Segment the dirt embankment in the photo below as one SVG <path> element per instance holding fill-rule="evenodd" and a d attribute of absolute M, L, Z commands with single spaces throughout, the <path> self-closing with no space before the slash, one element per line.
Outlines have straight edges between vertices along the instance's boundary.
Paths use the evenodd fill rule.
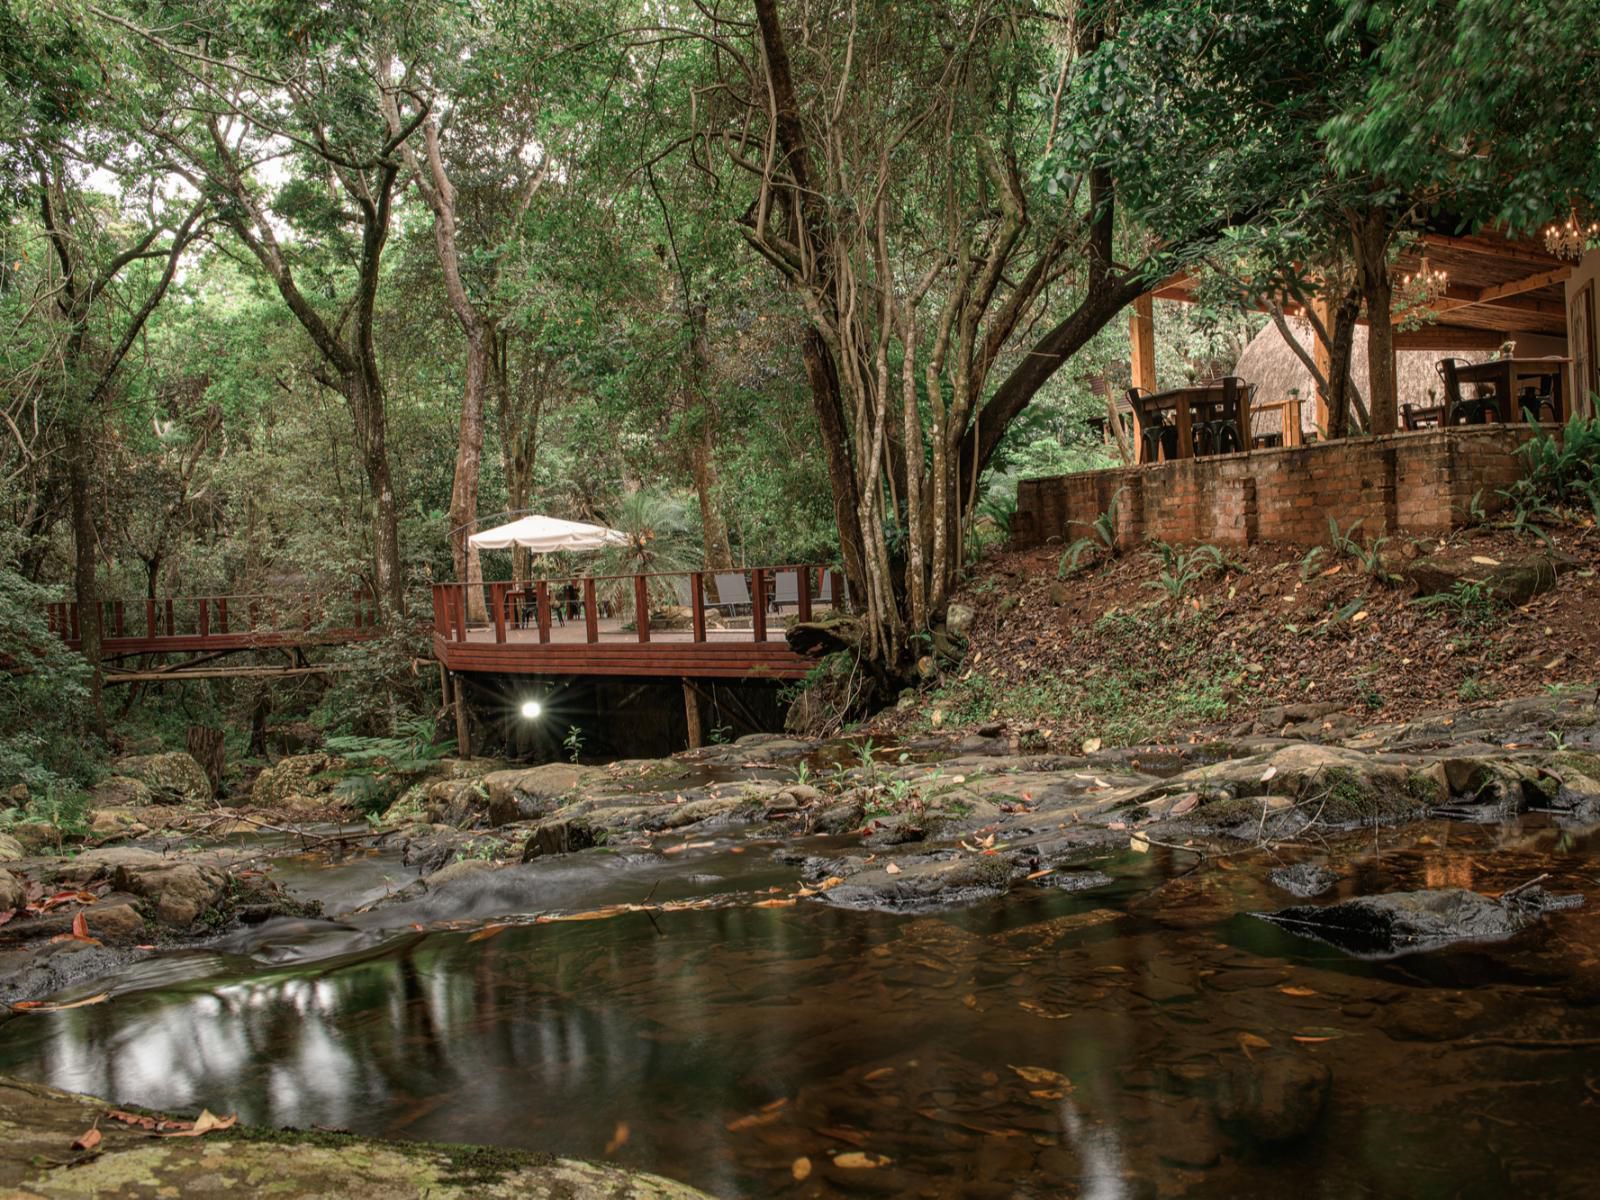
<path fill-rule="evenodd" d="M 1264 545 L 1236 552 L 1204 548 L 1147 547 L 1112 556 L 1085 549 L 1075 568 L 1063 549 L 1000 555 L 988 561 L 957 591 L 951 623 L 966 630 L 965 655 L 938 679 L 871 723 L 872 730 L 895 734 L 999 724 L 1031 730 L 1052 749 L 1271 732 L 1313 719 L 1332 723 L 1325 733 L 1347 733 L 1365 723 L 1410 719 L 1424 712 L 1589 683 L 1600 663 L 1600 533 L 1592 523 L 1555 528 L 1540 537 L 1503 528 L 1478 527 L 1441 539 L 1393 539 L 1312 550 Z"/>

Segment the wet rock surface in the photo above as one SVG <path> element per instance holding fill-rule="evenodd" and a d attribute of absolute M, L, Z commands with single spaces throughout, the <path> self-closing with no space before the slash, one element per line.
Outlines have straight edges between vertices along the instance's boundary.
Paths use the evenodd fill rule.
<path fill-rule="evenodd" d="M 1529 923 L 1533 914 L 1522 906 L 1461 889 L 1445 889 L 1362 897 L 1323 907 L 1298 907 L 1257 915 L 1292 932 L 1321 939 L 1361 957 L 1389 957 L 1463 941 L 1505 939 L 1517 933 Z"/>
<path fill-rule="evenodd" d="M 1277 888 L 1299 898 L 1311 898 L 1329 891 L 1338 881 L 1338 873 L 1326 867 L 1314 864 L 1297 864 L 1287 867 L 1275 868 L 1268 873 L 1268 879 Z"/>

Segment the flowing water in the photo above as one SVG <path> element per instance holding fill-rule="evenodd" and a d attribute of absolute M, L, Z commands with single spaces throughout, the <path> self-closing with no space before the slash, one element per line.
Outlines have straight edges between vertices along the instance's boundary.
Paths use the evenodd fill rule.
<path fill-rule="evenodd" d="M 442 915 L 477 922 L 539 874 L 568 910 L 609 901 L 740 893 L 721 906 L 452 929 L 389 925 L 290 927 L 201 951 L 159 955 L 132 969 L 106 1004 L 15 1018 L 0 1027 L 0 1070 L 145 1106 L 237 1112 L 248 1122 L 339 1128 L 393 1137 L 485 1142 L 609 1159 L 684 1179 L 720 1196 L 1132 1197 L 1185 1196 L 1563 1197 L 1593 1194 L 1600 1150 L 1600 907 L 1554 913 L 1514 939 L 1363 962 L 1248 915 L 1289 902 L 1266 886 L 1261 852 L 1208 859 L 1156 846 L 1097 863 L 1115 882 L 1086 894 L 1031 887 L 956 913 L 901 915 L 839 911 L 812 900 L 758 908 L 754 899 L 792 888 L 793 872 L 754 843 L 664 867 L 601 854 L 523 868 Z M 1600 837 L 1529 818 L 1499 827 L 1434 824 L 1347 839 L 1317 852 L 1342 870 L 1344 895 L 1426 886 L 1497 892 L 1548 871 L 1550 889 L 1595 892 Z M 383 864 L 358 864 L 351 895 L 379 886 Z M 1321 1118 L 1314 1117 L 1322 1066 L 1330 1072 Z M 1266 1114 L 1229 1100 L 1264 1094 Z"/>

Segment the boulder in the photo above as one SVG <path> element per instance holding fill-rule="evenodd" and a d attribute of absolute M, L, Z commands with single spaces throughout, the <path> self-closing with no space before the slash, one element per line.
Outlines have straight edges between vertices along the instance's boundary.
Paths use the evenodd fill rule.
<path fill-rule="evenodd" d="M 155 865 L 139 866 L 119 866 L 113 873 L 113 888 L 144 898 L 152 903 L 155 918 L 163 924 L 177 928 L 188 928 L 222 898 L 226 877 L 215 868 L 191 862 L 176 862 L 168 860 Z"/>
<path fill-rule="evenodd" d="M 213 797 L 213 790 L 207 775 L 195 759 L 185 752 L 168 752 L 119 759 L 114 765 L 117 774 L 127 776 L 147 786 L 156 802 L 204 801 Z"/>
<path fill-rule="evenodd" d="M 100 837 L 119 835 L 131 837 L 140 836 L 149 831 L 149 827 L 138 819 L 135 814 L 125 808 L 101 808 L 93 811 L 90 817 L 89 829 L 91 834 Z"/>
<path fill-rule="evenodd" d="M 0 870 L 0 912 L 11 912 L 22 907 L 26 900 L 26 888 L 22 880 L 9 871 Z"/>
<path fill-rule="evenodd" d="M 554 818 L 543 821 L 533 829 L 524 847 L 522 861 L 527 862 L 542 856 L 568 853 L 586 849 L 604 842 L 605 832 L 578 818 Z"/>
<path fill-rule="evenodd" d="M 480 783 L 489 805 L 499 805 L 502 812 L 510 811 L 514 807 L 523 819 L 550 813 L 583 787 L 607 778 L 603 769 L 564 763 L 549 763 L 543 765 L 492 772 L 481 777 Z"/>
<path fill-rule="evenodd" d="M 265 769 L 254 780 L 251 790 L 251 804 L 265 808 L 300 808 L 319 807 L 331 802 L 330 795 L 338 782 L 326 774 L 344 764 L 337 757 L 324 753 L 312 753 L 285 758 Z"/>
<path fill-rule="evenodd" d="M 86 851 L 74 858 L 62 862 L 56 869 L 55 878 L 58 883 L 84 886 L 112 877 L 119 868 L 139 869 L 158 866 L 171 860 L 154 851 L 135 847 L 106 847 Z"/>
<path fill-rule="evenodd" d="M 1555 587 L 1558 573 L 1570 565 L 1567 561 L 1544 554 L 1534 554 L 1506 561 L 1496 560 L 1483 555 L 1467 557 L 1457 553 L 1446 553 L 1419 559 L 1407 566 L 1403 573 L 1417 597 L 1450 595 L 1463 585 L 1479 585 L 1499 604 L 1514 607 L 1523 605 L 1532 597 Z"/>
<path fill-rule="evenodd" d="M 845 882 L 827 890 L 821 897 L 827 904 L 850 909 L 892 911 L 914 911 L 954 907 L 1001 894 L 1009 887 L 1011 864 L 998 856 L 962 854 L 955 856 L 929 855 L 902 855 L 887 862 L 880 860 L 848 876 Z"/>
<path fill-rule="evenodd" d="M 486 859 L 478 859 L 474 858 L 455 861 L 426 876 L 424 881 L 430 889 L 446 885 L 460 879 L 496 869 L 498 864 Z"/>
<path fill-rule="evenodd" d="M 1381 958 L 1429 949 L 1459 941 L 1503 939 L 1516 933 L 1528 923 L 1531 915 L 1520 906 L 1461 889 L 1440 889 L 1361 897 L 1325 907 L 1303 906 L 1255 915 L 1297 934 L 1314 937 L 1334 945 L 1358 957 Z"/>
<path fill-rule="evenodd" d="M 951 603 L 946 610 L 945 625 L 950 634 L 959 638 L 967 637 L 976 618 L 976 611 L 968 605 L 961 603 Z"/>
<path fill-rule="evenodd" d="M 1332 1075 L 1326 1065 L 1303 1054 L 1264 1052 L 1252 1058 L 1234 1058 L 1221 1075 L 1213 1108 L 1220 1123 L 1231 1132 L 1259 1143 L 1282 1143 L 1304 1136 L 1313 1129 L 1325 1108 Z"/>
<path fill-rule="evenodd" d="M 105 778 L 95 785 L 91 794 L 91 807 L 95 809 L 110 808 L 143 807 L 155 803 L 156 799 L 152 788 L 141 780 L 128 775 L 113 775 Z"/>
<path fill-rule="evenodd" d="M 25 856 L 24 848 L 16 838 L 6 834 L 0 834 L 0 862 L 17 861 Z"/>
<path fill-rule="evenodd" d="M 108 897 L 103 901 L 82 910 L 90 935 L 108 943 L 127 944 L 144 942 L 146 935 L 145 920 L 128 897 Z"/>

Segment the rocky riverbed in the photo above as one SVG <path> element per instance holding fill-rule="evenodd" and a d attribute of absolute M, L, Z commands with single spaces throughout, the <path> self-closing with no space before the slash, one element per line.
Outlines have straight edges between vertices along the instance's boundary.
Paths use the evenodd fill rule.
<path fill-rule="evenodd" d="M 1535 809 L 1580 826 L 1600 821 L 1600 727 L 1593 688 L 1571 690 L 1436 714 L 1409 723 L 1354 728 L 1310 705 L 1273 710 L 1230 737 L 1198 737 L 1182 744 L 1061 753 L 1000 727 L 879 746 L 865 740 L 810 741 L 763 734 L 662 760 L 516 766 L 483 759 L 442 761 L 371 822 L 356 822 L 332 788 L 339 762 L 323 753 L 285 759 L 263 773 L 233 808 L 207 800 L 204 774 L 182 753 L 134 759 L 100 789 L 88 846 L 53 845 L 53 831 L 20 827 L 0 839 L 0 987 L 6 1000 L 34 1000 L 168 947 L 323 921 L 369 930 L 423 922 L 571 912 L 608 891 L 569 886 L 587 862 L 611 876 L 635 873 L 652 889 L 718 895 L 698 866 L 708 851 L 762 854 L 772 865 L 765 903 L 811 902 L 851 909 L 914 912 L 947 909 L 1022 888 L 1080 889 L 1094 883 L 1077 865 L 1110 847 L 1164 845 L 1206 855 L 1272 845 L 1315 873 L 1311 841 L 1332 830 L 1392 826 L 1433 814 L 1480 822 Z"/>
<path fill-rule="evenodd" d="M 1253 725 L 1165 746 L 1052 748 L 1038 731 L 992 728 L 886 744 L 760 736 L 663 760 L 523 766 L 481 760 L 440 762 L 369 822 L 340 807 L 339 763 L 321 754 L 282 760 L 229 806 L 184 792 L 181 756 L 132 763 L 92 815 L 91 844 L 58 844 L 42 831 L 15 828 L 0 875 L 13 914 L 0 929 L 0 988 L 15 1014 L 0 1030 L 0 1069 L 134 1103 L 238 1105 L 249 1119 L 621 1157 L 727 1195 L 749 1194 L 766 1173 L 815 1170 L 827 1196 L 923 1185 L 849 1140 L 919 1137 L 871 1100 L 881 1082 L 932 1069 L 918 1042 L 839 1086 L 868 1093 L 845 1101 L 799 1078 L 787 1093 L 681 1098 L 683 1131 L 625 1110 L 629 1098 L 704 1077 L 701 1059 L 660 1061 L 646 1082 L 618 1082 L 659 1038 L 766 1037 L 769 999 L 806 997 L 843 1031 L 891 995 L 930 1046 L 975 1020 L 979 1036 L 1028 1045 L 1016 1020 L 1098 1022 L 1124 982 L 1155 1005 L 1211 991 L 1211 977 L 1278 988 L 1272 1004 L 1311 1006 L 1323 991 L 1341 997 L 1338 1021 L 1433 1030 L 1454 1009 L 1427 1007 L 1392 990 L 1417 970 L 1303 986 L 1292 972 L 1240 956 L 1274 934 L 1351 963 L 1410 962 L 1443 946 L 1569 941 L 1594 875 L 1582 849 L 1600 826 L 1600 726 L 1593 689 L 1571 690 L 1358 728 L 1309 707 L 1264 713 Z M 1231 1161 L 1248 1147 L 1308 1136 L 1335 1102 L 1319 1043 L 1348 1034 L 1285 1011 L 1282 1031 L 1234 1025 L 1228 1003 L 1206 1008 L 1202 1060 L 1188 1046 L 1158 1090 L 1180 1109 L 1203 1104 L 1207 1132 L 1164 1137 L 1160 1172 Z M 464 999 L 438 1009 L 430 988 L 475 980 L 461 1054 L 498 1029 L 570 1021 L 617 1006 L 658 1031 L 618 1044 L 609 1024 L 580 1036 L 605 1042 L 575 1059 L 487 1048 L 483 1065 L 403 1071 L 410 1056 L 456 1055 L 441 1038 Z M 1028 1121 L 1014 1108 L 1063 1091 L 1064 1065 L 1018 1061 L 1034 1099 L 984 1084 L 978 1109 L 931 1077 L 914 1112 L 942 1112 L 952 1131 Z M 394 994 L 406 1051 L 381 1071 L 395 1097 L 381 1119 L 347 1103 L 344 1082 L 390 1061 L 394 1049 L 355 1050 L 368 998 Z M 305 1066 L 306 1047 L 274 1049 L 281 1022 L 253 1028 L 258 1004 L 311 1031 L 323 1020 L 348 1064 Z M 820 1025 L 789 1059 L 830 1076 L 894 1028 L 875 1024 L 847 1049 Z M 726 1118 L 731 1145 L 703 1163 L 684 1143 L 696 1104 L 755 1106 Z M 525 1128 L 491 1064 L 506 1054 L 544 1079 Z M 677 1014 L 677 984 L 652 973 L 676 954 L 717 1023 L 697 1008 Z M 1555 1048 L 1568 1044 L 1542 1016 L 1535 1034 L 1489 1022 L 1494 1037 Z M 919 1172 L 966 1162 L 957 1140 L 926 1151 Z M 1600 978 L 1580 963 L 1564 987 L 1592 1003 Z M 269 1068 L 309 1089 L 292 1100 L 255 1074 Z M 1142 965 L 1125 980 L 1115 949 L 1132 936 Z M 1544 980 L 1569 968 L 1518 961 L 1511 975 Z M 1048 1172 L 1051 1150 L 1040 1141 L 1015 1169 Z M 179 1046 L 197 1036 L 209 1049 L 191 1071 Z M 821 955 L 836 960 L 837 978 L 806 967 Z M 780 952 L 751 935 L 783 928 Z M 1531 1020 L 1510 998 L 1492 1011 Z M 576 935 L 612 926 L 624 941 Z M 487 984 L 519 999 L 478 996 Z M 738 967 L 703 958 L 738 953 Z"/>

